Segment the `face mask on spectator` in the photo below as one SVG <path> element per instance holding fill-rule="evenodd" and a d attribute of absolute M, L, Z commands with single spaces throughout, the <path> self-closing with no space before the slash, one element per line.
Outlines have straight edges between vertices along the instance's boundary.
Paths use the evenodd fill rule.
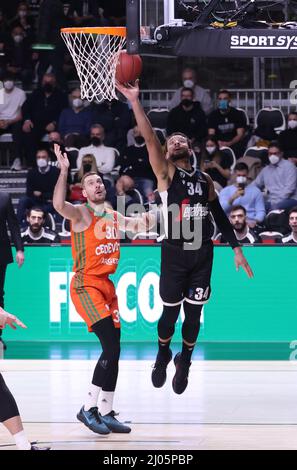
<path fill-rule="evenodd" d="M 243 176 L 237 176 L 236 179 L 237 184 L 240 184 L 245 185 L 247 182 L 247 177 Z"/>
<path fill-rule="evenodd" d="M 47 159 L 43 158 L 38 158 L 37 161 L 37 166 L 40 168 L 44 168 L 48 166 L 48 162 Z"/>
<path fill-rule="evenodd" d="M 101 139 L 98 137 L 92 137 L 91 140 L 92 145 L 96 146 L 100 146 L 101 144 Z"/>
<path fill-rule="evenodd" d="M 183 99 L 181 102 L 182 105 L 186 107 L 190 107 L 193 103 L 194 102 L 190 99 Z"/>
<path fill-rule="evenodd" d="M 135 141 L 138 145 L 142 145 L 145 141 L 143 137 L 141 136 L 137 136 L 135 137 Z"/>
<path fill-rule="evenodd" d="M 189 79 L 187 79 L 183 81 L 183 83 L 184 87 L 188 88 L 192 88 L 194 87 L 194 83 L 193 80 Z"/>
<path fill-rule="evenodd" d="M 21 35 L 16 35 L 14 36 L 13 37 L 13 38 L 16 44 L 17 43 L 21 43 L 23 39 L 23 36 Z"/>
<path fill-rule="evenodd" d="M 52 84 L 50 83 L 46 83 L 43 85 L 43 89 L 45 93 L 52 93 L 54 88 Z"/>
<path fill-rule="evenodd" d="M 21 18 L 23 18 L 27 16 L 27 10 L 21 9 L 23 10 L 19 10 L 18 12 L 18 16 Z"/>
<path fill-rule="evenodd" d="M 212 155 L 216 150 L 216 147 L 214 146 L 206 146 L 206 151 L 210 154 Z"/>
<path fill-rule="evenodd" d="M 229 101 L 226 99 L 222 100 L 221 99 L 218 103 L 218 108 L 221 110 L 227 110 L 229 106 Z"/>
<path fill-rule="evenodd" d="M 84 163 L 83 166 L 84 173 L 87 173 L 91 171 L 92 165 L 89 163 Z"/>
<path fill-rule="evenodd" d="M 278 155 L 274 154 L 270 154 L 269 156 L 269 160 L 271 164 L 275 165 L 279 162 L 280 158 Z"/>
<path fill-rule="evenodd" d="M 291 129 L 295 129 L 297 126 L 297 121 L 295 120 L 289 120 L 288 123 L 288 128 Z"/>
<path fill-rule="evenodd" d="M 78 108 L 83 106 L 83 101 L 79 98 L 74 98 L 72 102 L 73 106 L 73 107 Z"/>
<path fill-rule="evenodd" d="M 10 91 L 11 90 L 12 90 L 14 86 L 14 82 L 11 80 L 6 80 L 8 81 L 4 81 L 4 87 L 5 89 Z"/>

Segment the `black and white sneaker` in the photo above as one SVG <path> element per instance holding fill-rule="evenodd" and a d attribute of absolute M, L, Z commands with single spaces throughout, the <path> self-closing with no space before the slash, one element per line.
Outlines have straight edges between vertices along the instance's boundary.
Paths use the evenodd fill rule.
<path fill-rule="evenodd" d="M 174 363 L 176 368 L 176 372 L 174 376 L 172 381 L 172 385 L 173 389 L 176 394 L 182 394 L 185 390 L 188 384 L 188 379 L 189 369 L 191 365 L 191 362 L 184 361 L 181 355 L 181 353 L 177 353 L 174 359 Z"/>
<path fill-rule="evenodd" d="M 169 348 L 167 353 L 160 354 L 160 352 L 158 352 L 156 359 L 156 361 L 153 367 L 152 375 L 151 375 L 153 386 L 157 388 L 160 388 L 165 384 L 167 376 L 166 371 L 168 365 L 172 358 L 172 352 Z"/>

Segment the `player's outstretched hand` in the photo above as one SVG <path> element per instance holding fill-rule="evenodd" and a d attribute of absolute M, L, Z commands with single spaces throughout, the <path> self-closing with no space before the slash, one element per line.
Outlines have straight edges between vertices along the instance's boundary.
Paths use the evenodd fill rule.
<path fill-rule="evenodd" d="M 134 84 L 129 84 L 131 83 L 126 84 L 122 84 L 117 81 L 116 82 L 116 87 L 119 91 L 121 93 L 131 102 L 132 102 L 138 99 L 139 95 L 139 79 L 137 79 Z"/>
<path fill-rule="evenodd" d="M 237 247 L 234 249 L 235 253 L 235 260 L 236 270 L 238 271 L 240 266 L 244 269 L 247 274 L 249 278 L 253 278 L 254 276 L 253 272 L 246 259 L 242 252 L 241 248 L 239 247 Z"/>
<path fill-rule="evenodd" d="M 68 171 L 70 164 L 66 153 L 64 152 L 63 154 L 61 151 L 60 145 L 55 143 L 54 146 L 54 151 L 58 161 L 61 171 L 63 171 L 68 172 Z"/>
<path fill-rule="evenodd" d="M 22 328 L 27 328 L 25 324 L 20 321 L 16 316 L 9 313 L 0 307 L 0 328 L 4 328 L 7 324 L 8 325 L 13 329 L 16 329 L 17 325 L 18 326 Z"/>

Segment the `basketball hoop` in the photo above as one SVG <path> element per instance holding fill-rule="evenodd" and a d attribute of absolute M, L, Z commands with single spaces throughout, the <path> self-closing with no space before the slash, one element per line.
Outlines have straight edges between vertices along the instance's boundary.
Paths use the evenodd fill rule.
<path fill-rule="evenodd" d="M 61 28 L 61 35 L 68 48 L 75 65 L 81 85 L 81 97 L 91 102 L 95 100 L 99 102 L 106 100 L 118 99 L 116 94 L 115 85 L 115 73 L 119 55 L 125 44 L 126 38 L 126 27 L 85 27 L 83 28 Z"/>

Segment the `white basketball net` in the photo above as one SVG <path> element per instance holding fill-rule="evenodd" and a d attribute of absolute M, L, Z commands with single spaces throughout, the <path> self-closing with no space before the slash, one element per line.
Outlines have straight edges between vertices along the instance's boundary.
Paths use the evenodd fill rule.
<path fill-rule="evenodd" d="M 61 35 L 68 48 L 74 62 L 81 84 L 81 98 L 90 101 L 96 100 L 97 101 L 117 99 L 115 87 L 115 73 L 119 55 L 125 44 L 126 38 L 122 36 L 84 32 L 63 32 L 62 30 Z"/>

